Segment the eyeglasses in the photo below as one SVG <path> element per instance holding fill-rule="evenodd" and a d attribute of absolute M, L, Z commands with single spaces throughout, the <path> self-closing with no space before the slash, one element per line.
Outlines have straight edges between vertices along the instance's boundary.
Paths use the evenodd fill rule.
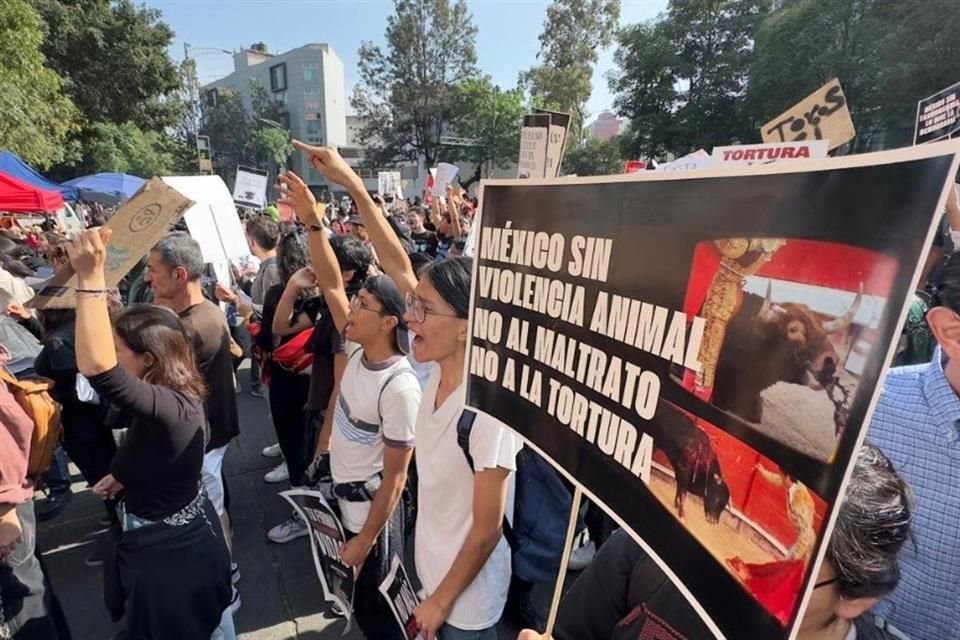
<path fill-rule="evenodd" d="M 838 582 L 842 579 L 839 577 L 835 577 L 830 579 L 819 582 L 814 585 L 814 589 L 818 589 L 822 587 L 827 586 Z"/>
<path fill-rule="evenodd" d="M 405 298 L 406 308 L 414 322 L 421 323 L 425 321 L 427 315 L 454 318 L 459 318 L 458 314 L 442 313 L 426 309 L 423 299 L 416 295 L 411 293 L 406 293 Z"/>
<path fill-rule="evenodd" d="M 382 309 L 378 309 L 365 305 L 359 295 L 360 294 L 354 294 L 350 300 L 350 306 L 352 310 L 356 311 L 360 309 L 364 309 L 378 314 L 379 315 L 384 315 L 386 312 Z"/>

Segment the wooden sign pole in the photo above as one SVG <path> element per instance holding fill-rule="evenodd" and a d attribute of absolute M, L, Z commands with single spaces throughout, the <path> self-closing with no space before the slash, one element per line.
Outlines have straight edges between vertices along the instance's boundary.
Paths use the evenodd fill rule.
<path fill-rule="evenodd" d="M 546 637 L 551 637 L 556 618 L 563 590 L 568 564 L 576 529 L 582 498 L 582 487 L 577 486 L 574 491 L 568 524 L 566 540 L 554 592 L 545 632 Z"/>

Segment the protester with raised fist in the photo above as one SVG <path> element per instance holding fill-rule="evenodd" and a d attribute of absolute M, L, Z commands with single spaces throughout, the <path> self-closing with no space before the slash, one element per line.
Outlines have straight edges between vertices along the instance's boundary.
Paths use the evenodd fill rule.
<path fill-rule="evenodd" d="M 127 434 L 110 466 L 110 472 L 93 487 L 95 496 L 118 500 L 119 523 L 114 527 L 113 550 L 105 560 L 105 597 L 114 621 L 123 618 L 126 638 L 210 638 L 217 628 L 227 640 L 235 637 L 229 604 L 231 600 L 230 561 L 217 512 L 201 489 L 207 423 L 203 407 L 208 390 L 197 368 L 194 351 L 181 319 L 168 309 L 150 305 L 135 305 L 121 312 L 112 324 L 107 305 L 104 269 L 110 232 L 91 230 L 77 235 L 67 247 L 70 262 L 77 274 L 76 355 L 78 368 L 101 397 L 131 417 Z"/>
<path fill-rule="evenodd" d="M 426 640 L 496 639 L 496 625 L 502 615 L 510 579 L 510 550 L 502 530 L 508 492 L 520 443 L 500 422 L 479 415 L 463 433 L 464 449 L 458 445 L 458 426 L 464 413 L 465 393 L 464 364 L 469 333 L 468 318 L 472 261 L 463 257 L 434 263 L 421 272 L 419 282 L 405 251 L 357 175 L 334 149 L 308 146 L 296 140 L 293 144 L 309 156 L 311 165 L 332 182 L 345 187 L 358 206 L 358 211 L 384 270 L 406 295 L 406 321 L 413 337 L 412 352 L 418 361 L 437 363 L 425 389 L 416 427 L 419 512 L 417 517 L 415 557 L 417 571 L 427 595 L 414 614 Z"/>

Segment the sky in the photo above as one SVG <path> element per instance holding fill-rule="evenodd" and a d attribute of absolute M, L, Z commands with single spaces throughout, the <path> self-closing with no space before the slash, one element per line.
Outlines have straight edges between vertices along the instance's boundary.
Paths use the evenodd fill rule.
<path fill-rule="evenodd" d="M 262 40 L 270 52 L 283 52 L 310 43 L 328 43 L 344 63 L 347 94 L 351 94 L 357 79 L 357 52 L 362 42 L 369 41 L 383 45 L 386 16 L 394 9 L 392 0 L 147 0 L 146 4 L 161 11 L 164 19 L 177 33 L 169 54 L 178 62 L 184 58 L 184 43 L 188 43 L 197 62 L 200 83 L 204 84 L 229 74 L 233 69 L 231 57 L 225 53 L 207 49 L 237 50 Z M 478 28 L 477 49 L 479 68 L 503 88 L 515 87 L 519 72 L 535 65 L 548 0 L 466 0 Z M 601 52 L 593 77 L 593 91 L 587 107 L 591 120 L 600 112 L 613 106 L 605 75 L 613 66 L 613 48 Z M 621 0 L 621 26 L 653 19 L 666 8 L 667 0 Z"/>

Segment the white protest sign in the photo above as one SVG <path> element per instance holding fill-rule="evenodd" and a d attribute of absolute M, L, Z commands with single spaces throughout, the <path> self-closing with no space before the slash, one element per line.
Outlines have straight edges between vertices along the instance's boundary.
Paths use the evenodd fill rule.
<path fill-rule="evenodd" d="M 261 208 L 266 206 L 266 195 L 268 184 L 268 172 L 254 168 L 238 166 L 237 169 L 232 199 L 236 202 Z"/>
<path fill-rule="evenodd" d="M 457 166 L 447 163 L 442 162 L 437 165 L 436 170 L 435 178 L 432 190 L 432 195 L 439 197 L 445 196 L 447 186 L 453 183 L 460 169 Z"/>
<path fill-rule="evenodd" d="M 549 114 L 533 114 L 524 116 L 521 132 L 521 139 L 518 172 L 518 178 L 522 179 L 531 178 L 542 178 L 547 177 L 547 158 L 549 143 L 549 134 L 551 119 Z"/>
<path fill-rule="evenodd" d="M 566 113 L 548 111 L 541 109 L 533 109 L 536 114 L 544 114 L 550 116 L 549 136 L 548 141 L 545 172 L 544 177 L 559 177 L 570 120 L 570 115 Z"/>
<path fill-rule="evenodd" d="M 918 102 L 914 144 L 920 144 L 937 140 L 954 135 L 960 131 L 960 82 Z"/>
<path fill-rule="evenodd" d="M 782 160 L 795 159 L 825 158 L 830 145 L 826 139 L 806 142 L 775 143 L 748 145 L 723 146 L 714 148 L 711 160 L 718 164 L 739 164 L 743 165 L 764 164 Z"/>
<path fill-rule="evenodd" d="M 761 133 L 763 142 L 792 142 L 816 140 L 830 140 L 829 150 L 839 147 L 853 138 L 856 133 L 844 95 L 838 79 L 834 78 L 809 96 L 780 115 L 763 125 Z"/>
<path fill-rule="evenodd" d="M 702 149 L 698 150 L 669 162 L 662 163 L 655 166 L 654 171 L 662 172 L 695 170 L 708 168 L 712 165 L 713 161 L 709 153 Z"/>
<path fill-rule="evenodd" d="M 400 188 L 400 172 L 394 171 L 380 171 L 378 174 L 378 193 L 384 196 L 395 196 Z"/>

